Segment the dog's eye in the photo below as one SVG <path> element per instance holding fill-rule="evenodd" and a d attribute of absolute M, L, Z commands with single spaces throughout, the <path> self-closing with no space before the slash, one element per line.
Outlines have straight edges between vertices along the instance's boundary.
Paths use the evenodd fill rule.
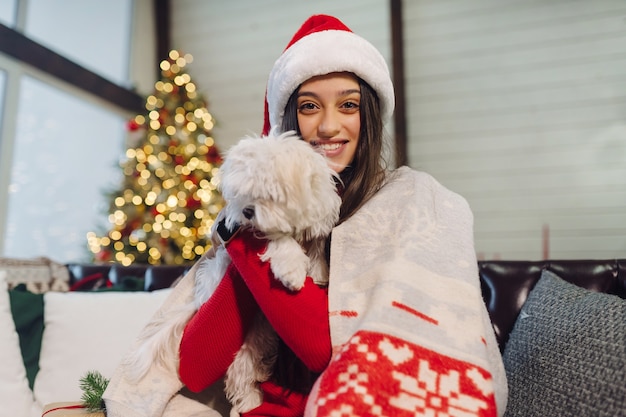
<path fill-rule="evenodd" d="M 245 218 L 249 220 L 253 218 L 255 213 L 254 208 L 251 206 L 247 206 L 242 210 L 242 214 L 243 214 Z"/>

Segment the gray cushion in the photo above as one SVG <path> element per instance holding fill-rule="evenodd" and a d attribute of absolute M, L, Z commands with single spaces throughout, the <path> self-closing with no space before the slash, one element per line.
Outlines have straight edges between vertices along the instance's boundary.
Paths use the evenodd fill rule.
<path fill-rule="evenodd" d="M 554 416 L 582 416 L 607 417 L 626 416 L 626 301 L 614 295 L 593 292 L 566 282 L 550 271 L 544 271 L 541 278 L 529 295 L 516 322 L 504 351 L 503 358 L 509 384 L 509 401 L 505 417 Z"/>

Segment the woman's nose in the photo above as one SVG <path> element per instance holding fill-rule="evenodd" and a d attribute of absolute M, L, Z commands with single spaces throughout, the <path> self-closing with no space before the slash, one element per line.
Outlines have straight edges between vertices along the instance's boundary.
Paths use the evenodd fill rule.
<path fill-rule="evenodd" d="M 321 122 L 318 127 L 318 133 L 320 137 L 332 137 L 338 134 L 340 130 L 340 122 L 338 116 L 336 112 L 330 111 L 325 111 L 323 116 Z"/>

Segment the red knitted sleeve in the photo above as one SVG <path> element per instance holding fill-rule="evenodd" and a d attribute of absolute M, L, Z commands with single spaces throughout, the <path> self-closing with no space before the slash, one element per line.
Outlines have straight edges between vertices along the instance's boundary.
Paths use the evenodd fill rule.
<path fill-rule="evenodd" d="M 251 293 L 239 275 L 235 267 L 231 264 L 213 294 L 200 308 L 187 324 L 183 333 L 179 354 L 179 375 L 182 382 L 193 392 L 199 392 L 211 385 L 225 374 L 236 353 L 243 343 L 247 330 L 259 308 Z"/>
<path fill-rule="evenodd" d="M 266 250 L 267 240 L 256 238 L 250 230 L 244 230 L 232 239 L 227 246 L 227 250 L 234 264 L 262 310 L 275 330 L 283 340 L 312 372 L 321 372 L 326 368 L 331 356 L 331 348 L 328 311 L 328 300 L 327 289 L 317 286 L 311 278 L 307 277 L 304 287 L 294 293 L 282 285 L 272 274 L 270 263 L 261 261 L 258 255 Z"/>

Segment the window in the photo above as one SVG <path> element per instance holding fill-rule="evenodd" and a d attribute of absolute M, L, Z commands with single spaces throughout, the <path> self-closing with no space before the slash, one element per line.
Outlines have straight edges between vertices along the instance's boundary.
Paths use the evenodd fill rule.
<path fill-rule="evenodd" d="M 61 263 L 90 261 L 90 253 L 87 248 L 86 233 L 106 226 L 108 202 L 105 191 L 119 180 L 121 172 L 117 164 L 125 149 L 125 123 L 132 114 L 124 104 L 117 106 L 95 94 L 88 93 L 7 55 L 0 50 L 0 158 L 2 165 L 0 172 L 0 256 L 21 258 L 46 257 Z M 130 85 L 129 70 L 133 0 L 116 0 L 95 3 L 76 0 L 30 0 L 18 9 L 14 1 L 0 0 L 0 24 L 13 27 L 13 21 L 22 22 L 23 28 L 15 28 L 12 33 L 27 40 L 55 57 L 55 64 L 59 60 L 69 62 L 92 79 L 111 83 L 106 87 L 116 87 L 136 99 L 137 94 L 119 87 Z"/>
<path fill-rule="evenodd" d="M 39 43 L 118 84 L 123 85 L 128 84 L 128 70 L 132 5 L 132 0 L 108 0 L 104 2 L 86 2 L 82 0 L 29 0 L 24 34 Z"/>
<path fill-rule="evenodd" d="M 4 24 L 8 26 L 14 26 L 14 22 L 16 13 L 17 5 L 17 0 L 0 0 L 0 23 Z"/>
<path fill-rule="evenodd" d="M 44 256 L 64 262 L 81 260 L 87 254 L 86 233 L 93 230 L 100 220 L 106 221 L 106 211 L 109 205 L 103 204 L 106 189 L 118 183 L 121 172 L 116 163 L 123 152 L 124 119 L 117 115 L 31 77 L 24 76 L 21 80 L 16 132 L 8 194 L 7 225 L 5 240 L 4 255 L 9 257 Z"/>

